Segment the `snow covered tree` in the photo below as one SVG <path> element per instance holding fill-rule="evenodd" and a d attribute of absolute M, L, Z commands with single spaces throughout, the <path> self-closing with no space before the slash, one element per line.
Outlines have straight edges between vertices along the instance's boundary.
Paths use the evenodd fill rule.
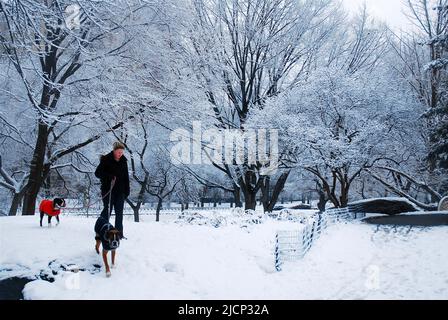
<path fill-rule="evenodd" d="M 373 72 L 376 66 L 382 62 L 388 50 L 387 36 L 387 28 L 384 24 L 376 22 L 374 18 L 369 14 L 365 2 L 360 10 L 351 17 L 346 17 L 340 24 L 332 36 L 334 40 L 330 42 L 325 46 L 325 50 L 317 57 L 316 66 L 322 65 L 336 67 L 349 73 L 362 72 Z"/>
<path fill-rule="evenodd" d="M 293 86 L 309 69 L 317 52 L 329 37 L 336 25 L 339 17 L 335 2 L 331 0 L 296 1 L 290 0 L 239 0 L 235 1 L 215 0 L 211 1 L 193 0 L 195 17 L 190 36 L 197 73 L 202 82 L 206 97 L 213 106 L 218 129 L 238 129 L 245 130 L 250 110 L 264 107 L 266 100 Z M 227 175 L 233 181 L 235 193 L 241 191 L 244 196 L 246 209 L 254 209 L 256 205 L 256 197 L 262 185 L 267 185 L 266 176 L 260 173 L 263 167 L 260 163 L 254 164 L 247 163 L 239 167 L 226 163 L 219 165 L 214 163 L 215 167 Z M 276 181 L 280 190 L 283 178 Z"/>
<path fill-rule="evenodd" d="M 104 133 L 119 127 L 123 124 L 118 122 L 110 129 L 104 130 L 98 129 L 99 133 L 72 143 L 65 143 L 65 134 L 75 127 L 80 127 L 86 119 L 97 118 L 101 107 L 70 108 L 70 106 L 60 107 L 69 87 L 75 87 L 98 77 L 102 71 L 95 62 L 110 62 L 108 58 L 120 55 L 131 40 L 127 27 L 131 24 L 132 14 L 144 6 L 140 2 L 120 1 L 77 1 L 75 5 L 70 1 L 40 1 L 19 0 L 0 2 L 0 42 L 2 54 L 15 69 L 19 78 L 29 106 L 36 119 L 36 140 L 33 149 L 23 207 L 23 214 L 34 214 L 35 202 L 41 186 L 47 176 L 52 165 L 62 158 L 97 140 Z M 89 69 L 95 68 L 94 72 L 84 72 Z M 50 149 L 51 155 L 47 156 Z"/>
<path fill-rule="evenodd" d="M 437 75 L 440 79 L 440 84 L 438 88 L 438 97 L 436 106 L 428 112 L 427 116 L 435 126 L 430 129 L 430 141 L 433 142 L 430 148 L 429 158 L 436 162 L 437 173 L 442 175 L 448 173 L 448 1 L 438 1 L 437 5 L 433 9 L 436 13 L 439 23 L 437 31 L 429 41 L 427 45 L 430 46 L 435 53 L 428 67 L 428 72 Z M 444 179 L 441 183 L 440 188 L 440 192 L 448 192 L 448 179 Z"/>
<path fill-rule="evenodd" d="M 12 203 L 10 207 L 9 214 L 10 216 L 15 215 L 19 205 L 24 193 L 24 187 L 28 178 L 28 173 L 22 171 L 20 179 L 13 178 L 19 172 L 14 172 L 13 174 L 9 174 L 2 164 L 2 156 L 0 156 L 0 175 L 3 179 L 3 181 L 0 181 L 0 185 L 9 190 L 13 196 Z"/>
<path fill-rule="evenodd" d="M 295 89 L 271 100 L 260 113 L 254 113 L 254 121 L 269 123 L 280 129 L 282 140 L 282 148 L 290 150 L 291 159 L 316 177 L 316 182 L 335 207 L 346 207 L 349 201 L 350 190 L 354 182 L 364 170 L 372 167 L 379 161 L 395 155 L 400 146 L 394 143 L 396 132 L 400 130 L 404 120 L 399 116 L 408 111 L 413 100 L 400 93 L 399 89 L 387 84 L 387 82 L 377 74 L 374 79 L 369 75 L 362 73 L 348 73 L 337 68 L 322 68 L 311 73 L 309 77 L 298 84 Z"/>
<path fill-rule="evenodd" d="M 447 86 L 447 75 L 446 71 L 448 54 L 446 42 L 448 23 L 447 11 L 448 1 L 444 0 L 407 0 L 409 20 L 415 28 L 407 33 L 397 35 L 390 41 L 400 62 L 396 64 L 395 70 L 408 82 L 422 104 L 422 109 L 417 116 L 422 116 L 423 124 L 421 132 L 425 139 L 424 143 L 426 150 L 425 163 L 422 163 L 422 170 L 426 172 L 426 176 L 422 179 L 415 177 L 413 178 L 427 184 L 428 189 L 436 191 L 430 193 L 432 203 L 440 200 L 438 194 L 447 191 L 447 182 L 443 172 L 446 155 L 446 138 L 445 134 L 447 121 L 445 109 Z M 409 176 L 414 175 L 407 172 Z"/>
<path fill-rule="evenodd" d="M 181 210 L 183 211 L 189 209 L 189 205 L 191 202 L 196 203 L 200 201 L 200 184 L 194 180 L 192 176 L 188 175 L 182 179 L 178 185 L 174 194 L 176 198 L 180 201 L 181 205 Z"/>
<path fill-rule="evenodd" d="M 27 101 L 21 103 L 28 119 L 36 119 L 36 121 L 28 121 L 24 127 L 33 129 L 26 141 L 34 140 L 25 158 L 32 158 L 26 165 L 29 172 L 24 194 L 23 214 L 33 214 L 37 195 L 54 168 L 73 167 L 80 157 L 85 171 L 91 170 L 88 157 L 84 157 L 83 152 L 92 143 L 108 137 L 116 130 L 128 125 L 140 115 L 147 119 L 154 119 L 153 115 L 171 111 L 171 115 L 164 120 L 164 124 L 173 119 L 175 111 L 179 111 L 175 116 L 180 119 L 192 109 L 187 107 L 182 115 L 181 106 L 188 105 L 199 106 L 190 99 L 195 96 L 194 81 L 190 80 L 180 54 L 182 42 L 176 22 L 183 13 L 173 1 L 172 6 L 144 1 L 79 1 L 73 4 L 69 1 L 4 1 L 0 3 L 0 25 L 5 26 L 0 32 L 1 62 L 8 67 L 4 75 L 11 73 L 10 65 L 15 72 L 12 76 L 16 85 L 6 92 L 9 97 L 26 97 Z"/>
<path fill-rule="evenodd" d="M 179 184 L 184 181 L 187 175 L 187 172 L 173 165 L 169 158 L 169 153 L 165 148 L 160 148 L 154 155 L 151 162 L 150 169 L 151 180 L 146 189 L 147 193 L 151 195 L 157 199 L 156 216 L 156 222 L 160 221 L 160 213 L 164 201 L 172 195 L 174 194 Z"/>

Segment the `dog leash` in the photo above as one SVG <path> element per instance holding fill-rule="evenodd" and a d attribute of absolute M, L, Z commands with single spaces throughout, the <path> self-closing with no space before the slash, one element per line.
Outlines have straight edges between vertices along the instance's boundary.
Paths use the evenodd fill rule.
<path fill-rule="evenodd" d="M 116 179 L 114 176 L 114 178 L 111 182 L 111 187 L 109 191 L 109 199 L 108 216 L 108 221 L 109 221 L 112 211 L 111 201 L 112 195 L 112 189 L 115 184 Z"/>
<path fill-rule="evenodd" d="M 109 196 L 109 205 L 110 207 L 111 200 L 111 196 L 112 190 L 115 184 L 115 180 L 114 179 L 111 183 L 111 186 L 109 191 L 97 201 L 84 207 L 65 207 L 62 209 L 67 210 L 78 210 L 87 209 L 91 207 L 100 202 L 108 196 Z M 110 218 L 110 213 L 109 216 Z"/>

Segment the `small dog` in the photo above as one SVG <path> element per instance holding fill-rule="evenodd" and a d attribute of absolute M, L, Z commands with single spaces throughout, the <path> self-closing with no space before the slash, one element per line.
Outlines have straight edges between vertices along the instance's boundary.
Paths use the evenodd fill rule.
<path fill-rule="evenodd" d="M 39 206 L 40 216 L 40 225 L 42 228 L 42 221 L 45 214 L 48 215 L 48 226 L 51 227 L 51 221 L 52 217 L 56 217 L 57 223 L 58 226 L 60 222 L 59 216 L 61 212 L 61 208 L 64 208 L 66 205 L 65 200 L 62 198 L 56 198 L 53 200 L 42 200 Z"/>
<path fill-rule="evenodd" d="M 110 268 L 108 262 L 108 252 L 112 251 L 111 255 L 112 261 L 112 268 L 115 268 L 116 249 L 120 246 L 120 233 L 118 229 L 117 229 L 104 218 L 100 216 L 97 220 L 94 228 L 95 232 L 95 238 L 96 242 L 95 249 L 98 255 L 100 253 L 99 248 L 101 243 L 103 249 L 102 251 L 102 255 L 106 273 L 106 277 L 110 277 L 111 273 Z"/>

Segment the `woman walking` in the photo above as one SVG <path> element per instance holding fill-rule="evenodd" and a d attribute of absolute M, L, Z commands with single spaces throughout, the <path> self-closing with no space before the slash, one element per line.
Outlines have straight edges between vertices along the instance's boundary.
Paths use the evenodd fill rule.
<path fill-rule="evenodd" d="M 123 227 L 123 213 L 124 203 L 130 193 L 130 186 L 127 159 L 124 155 L 124 151 L 125 147 L 123 143 L 119 142 L 115 142 L 113 145 L 113 151 L 101 157 L 100 163 L 96 169 L 95 176 L 101 180 L 101 192 L 103 199 L 103 203 L 104 207 L 101 213 L 102 218 L 103 217 L 108 221 L 113 208 L 115 212 L 115 228 L 119 230 L 120 234 L 120 238 L 124 238 Z M 112 190 L 110 194 L 108 193 L 111 189 L 112 186 Z M 109 202 L 111 207 L 109 209 Z"/>

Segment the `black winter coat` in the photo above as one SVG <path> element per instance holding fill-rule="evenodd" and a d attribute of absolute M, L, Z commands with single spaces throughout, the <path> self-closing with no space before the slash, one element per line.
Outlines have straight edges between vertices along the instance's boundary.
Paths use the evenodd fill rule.
<path fill-rule="evenodd" d="M 116 177 L 116 181 L 113 189 L 113 193 L 123 193 L 126 199 L 129 195 L 130 191 L 129 172 L 128 171 L 127 158 L 123 155 L 118 162 L 114 159 L 113 152 L 110 153 L 101 157 L 100 162 L 95 172 L 95 176 L 100 179 L 101 183 L 101 190 L 102 194 L 106 193 L 110 190 L 111 182 L 114 176 Z"/>

